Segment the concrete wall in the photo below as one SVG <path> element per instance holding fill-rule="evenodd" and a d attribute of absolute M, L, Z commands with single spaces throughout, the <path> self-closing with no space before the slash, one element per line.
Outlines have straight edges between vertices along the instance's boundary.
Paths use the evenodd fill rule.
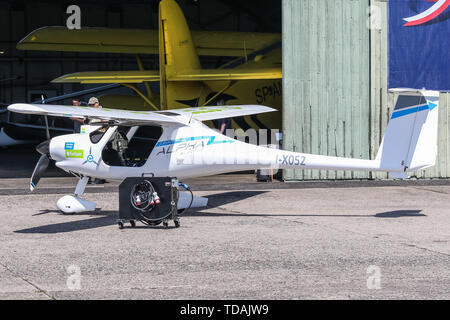
<path fill-rule="evenodd" d="M 379 0 L 283 0 L 283 99 L 284 103 L 283 116 L 284 144 L 285 149 L 301 152 L 368 159 L 375 157 L 395 102 L 395 95 L 387 92 L 387 2 Z M 437 164 L 434 168 L 417 172 L 416 176 L 421 178 L 450 177 L 450 152 L 449 148 L 450 136 L 449 120 L 450 94 L 441 94 L 439 134 L 439 148 Z M 284 180 L 335 179 L 388 178 L 387 174 L 379 173 L 303 170 L 285 170 Z M 369 6 L 374 6 L 379 19 L 377 28 L 369 28 Z"/>

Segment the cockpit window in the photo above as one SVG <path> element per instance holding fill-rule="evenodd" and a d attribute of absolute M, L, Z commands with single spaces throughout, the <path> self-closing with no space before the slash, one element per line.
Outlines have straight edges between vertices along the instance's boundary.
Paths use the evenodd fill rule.
<path fill-rule="evenodd" d="M 141 167 L 146 163 L 152 151 L 156 145 L 163 132 L 162 128 L 158 126 L 146 126 L 134 127 L 132 132 L 130 127 L 125 127 L 119 126 L 116 131 L 106 145 L 102 153 L 102 158 L 105 163 L 110 166 Z"/>
<path fill-rule="evenodd" d="M 90 139 L 93 144 L 95 144 L 99 142 L 104 135 L 108 129 L 110 127 L 106 126 L 102 126 L 102 127 L 90 133 Z"/>

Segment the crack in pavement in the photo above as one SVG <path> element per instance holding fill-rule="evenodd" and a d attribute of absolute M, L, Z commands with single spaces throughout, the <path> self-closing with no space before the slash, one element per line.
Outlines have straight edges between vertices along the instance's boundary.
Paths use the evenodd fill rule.
<path fill-rule="evenodd" d="M 56 300 L 55 297 L 49 294 L 38 286 L 33 283 L 29 280 L 17 274 L 6 265 L 4 263 L 0 262 L 0 265 L 6 269 L 7 271 L 11 273 L 13 277 L 20 279 L 33 287 L 38 290 L 38 294 L 42 294 L 41 293 L 45 295 L 50 299 L 52 300 Z"/>
<path fill-rule="evenodd" d="M 429 189 L 422 187 L 411 187 L 418 190 L 422 190 L 430 192 L 442 194 L 449 195 L 450 193 L 442 191 L 435 190 Z"/>

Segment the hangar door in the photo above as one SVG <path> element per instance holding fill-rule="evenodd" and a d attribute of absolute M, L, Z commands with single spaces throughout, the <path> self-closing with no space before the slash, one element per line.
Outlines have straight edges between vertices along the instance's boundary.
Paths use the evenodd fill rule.
<path fill-rule="evenodd" d="M 326 155 L 369 159 L 371 153 L 370 130 L 370 32 L 367 23 L 369 0 L 283 0 L 283 119 L 284 149 L 293 151 Z M 363 172 L 323 171 L 313 170 L 285 170 L 284 180 L 333 179 L 349 179 L 370 178 L 369 173 Z"/>

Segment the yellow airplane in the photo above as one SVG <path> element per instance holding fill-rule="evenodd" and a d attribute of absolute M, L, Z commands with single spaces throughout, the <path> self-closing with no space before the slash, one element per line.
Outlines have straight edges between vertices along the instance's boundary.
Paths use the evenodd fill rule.
<path fill-rule="evenodd" d="M 139 97 L 111 95 L 101 97 L 101 103 L 110 107 L 141 110 L 152 108 L 156 110 L 161 110 L 224 104 L 262 104 L 281 110 L 282 103 L 281 38 L 281 34 L 228 32 L 190 31 L 182 11 L 175 0 L 162 0 L 159 6 L 159 31 L 151 30 L 110 29 L 106 28 L 83 28 L 79 30 L 69 30 L 64 27 L 45 27 L 34 31 L 18 43 L 17 48 L 24 50 L 48 50 L 61 51 L 122 53 L 135 54 L 139 70 L 125 71 L 110 71 L 80 72 L 64 75 L 51 82 L 58 83 L 118 83 L 134 90 Z M 245 130 L 250 128 L 281 129 L 281 111 L 270 114 L 234 118 L 234 128 L 239 127 Z M 198 55 L 238 57 L 217 69 L 202 69 Z M 159 54 L 160 70 L 144 70 L 139 54 Z M 149 82 L 160 82 L 160 94 L 152 92 Z M 146 94 L 136 85 L 142 83 L 146 87 Z"/>

